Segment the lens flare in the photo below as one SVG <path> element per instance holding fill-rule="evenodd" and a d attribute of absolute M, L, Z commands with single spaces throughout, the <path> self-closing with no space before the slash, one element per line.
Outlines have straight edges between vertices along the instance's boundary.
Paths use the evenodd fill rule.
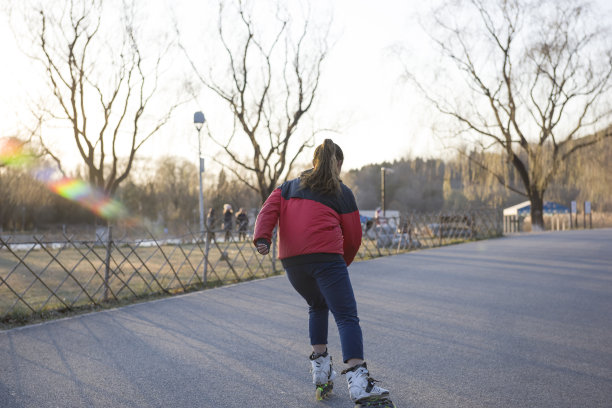
<path fill-rule="evenodd" d="M 25 147 L 25 142 L 15 137 L 2 137 L 0 140 L 0 165 L 9 166 L 24 166 L 29 164 L 33 161 L 34 157 Z"/>
<path fill-rule="evenodd" d="M 110 197 L 101 190 L 82 180 L 62 176 L 59 172 L 49 167 L 35 165 L 35 157 L 27 147 L 25 142 L 15 137 L 2 137 L 0 141 L 0 166 L 23 167 L 28 167 L 33 178 L 43 183 L 53 192 L 69 200 L 77 203 L 100 217 L 109 220 L 121 220 L 134 224 L 134 219 L 129 218 L 129 214 L 125 206 L 119 201 Z"/>
<path fill-rule="evenodd" d="M 84 181 L 67 177 L 56 180 L 48 180 L 46 183 L 49 189 L 55 193 L 69 200 L 74 201 L 102 218 L 114 220 L 128 217 L 128 211 L 121 202 L 106 195 L 100 190 L 93 187 Z"/>

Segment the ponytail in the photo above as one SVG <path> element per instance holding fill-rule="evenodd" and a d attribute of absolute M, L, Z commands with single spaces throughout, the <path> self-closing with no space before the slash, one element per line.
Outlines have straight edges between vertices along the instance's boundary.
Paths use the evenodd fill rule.
<path fill-rule="evenodd" d="M 303 187 L 307 187 L 316 192 L 328 195 L 338 194 L 341 190 L 338 163 L 344 160 L 342 149 L 330 139 L 325 139 L 323 143 L 316 147 L 313 158 L 314 169 L 305 172 L 300 175 L 300 182 Z"/>

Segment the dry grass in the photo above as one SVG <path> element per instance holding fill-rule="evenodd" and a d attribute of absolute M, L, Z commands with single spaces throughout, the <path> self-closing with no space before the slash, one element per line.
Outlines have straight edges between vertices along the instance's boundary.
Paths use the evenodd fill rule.
<path fill-rule="evenodd" d="M 113 246 L 111 253 L 108 287 L 104 284 L 106 268 L 106 247 L 92 245 L 82 248 L 67 244 L 59 248 L 41 248 L 9 251 L 4 247 L 0 253 L 0 321 L 8 325 L 30 322 L 35 318 L 48 317 L 97 308 L 103 308 L 153 296 L 169 295 L 271 276 L 282 272 L 282 266 L 279 260 L 273 264 L 271 256 L 261 257 L 247 240 L 240 243 L 211 245 L 209 253 L 206 286 L 203 282 L 204 264 L 203 245 L 190 244 L 153 246 Z M 355 260 L 361 260 L 406 252 L 409 248 L 378 248 L 375 241 L 365 239 Z"/>
<path fill-rule="evenodd" d="M 5 328 L 38 320 L 120 305 L 154 297 L 164 296 L 260 278 L 282 273 L 282 264 L 272 256 L 261 257 L 250 241 L 212 242 L 206 259 L 204 244 L 186 240 L 182 242 L 156 241 L 152 239 L 148 241 L 112 242 L 107 272 L 107 248 L 98 241 L 77 241 L 64 236 L 61 244 L 47 242 L 31 237 L 38 245 L 13 246 L 26 239 L 0 239 L 0 328 Z M 406 240 L 398 239 L 397 231 L 391 230 L 395 244 L 381 247 L 378 239 L 364 238 L 355 261 L 401 253 L 416 249 L 463 242 L 469 238 L 438 237 L 415 231 L 418 245 L 406 248 Z M 493 218 L 481 225 L 484 234 L 478 238 L 497 236 L 496 232 L 491 228 L 495 222 Z M 426 225 L 439 216 L 424 218 L 414 225 Z M 205 282 L 203 277 L 205 258 L 208 262 Z"/>
<path fill-rule="evenodd" d="M 153 246 L 114 246 L 111 254 L 108 287 L 104 284 L 106 269 L 106 248 L 102 246 L 80 248 L 70 247 L 7 251 L 5 247 L 0 252 L 0 276 L 3 280 L 0 286 L 0 317 L 5 321 L 24 316 L 45 313 L 54 310 L 69 310 L 87 307 L 93 305 L 100 306 L 123 301 L 127 299 L 147 297 L 152 295 L 181 293 L 213 286 L 260 278 L 275 274 L 270 257 L 257 256 L 248 242 L 231 245 L 212 246 L 210 250 L 206 286 L 203 282 L 204 259 L 202 246 L 192 244 Z"/>

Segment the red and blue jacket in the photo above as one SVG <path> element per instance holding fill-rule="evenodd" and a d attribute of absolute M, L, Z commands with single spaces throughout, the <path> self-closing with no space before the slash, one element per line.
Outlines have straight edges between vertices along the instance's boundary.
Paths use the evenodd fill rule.
<path fill-rule="evenodd" d="M 324 195 L 313 191 L 308 188 L 301 188 L 299 177 L 284 183 L 273 191 L 264 204 L 256 220 L 253 241 L 256 245 L 258 240 L 263 239 L 269 244 L 271 241 L 274 227 L 278 224 L 279 257 L 285 266 L 293 264 L 315 262 L 321 260 L 344 259 L 347 266 L 352 262 L 361 244 L 362 231 L 358 209 L 352 191 L 341 182 L 341 192 L 337 195 Z"/>

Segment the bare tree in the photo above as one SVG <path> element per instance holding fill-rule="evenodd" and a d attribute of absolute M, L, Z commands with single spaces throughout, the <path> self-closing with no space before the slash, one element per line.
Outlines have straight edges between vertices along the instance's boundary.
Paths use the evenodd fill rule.
<path fill-rule="evenodd" d="M 54 104 L 46 102 L 41 108 L 46 120 L 69 122 L 71 137 L 87 170 L 90 183 L 104 190 L 107 194 L 112 195 L 129 174 L 138 151 L 146 141 L 164 126 L 179 103 L 167 105 L 155 119 L 145 116 L 160 93 L 159 82 L 163 56 L 168 47 L 158 50 L 158 54 L 150 60 L 142 50 L 138 27 L 136 26 L 134 5 L 124 1 L 120 10 L 105 10 L 103 5 L 116 4 L 97 0 L 71 0 L 60 4 L 42 2 L 37 10 L 38 17 L 31 19 L 31 30 L 36 36 L 36 49 L 31 56 L 42 63 Z M 40 142 L 44 150 L 61 168 L 62 160 L 53 145 L 41 135 Z M 40 114 L 37 119 L 39 123 L 43 119 Z"/>
<path fill-rule="evenodd" d="M 453 119 L 459 126 L 458 135 L 477 135 L 480 151 L 493 150 L 500 152 L 519 175 L 519 185 L 509 182 L 508 172 L 497 171 L 483 162 L 477 163 L 492 172 L 499 181 L 509 189 L 530 198 L 532 222 L 536 227 L 543 227 L 544 194 L 560 165 L 577 151 L 612 135 L 610 125 L 610 92 L 612 84 L 612 45 L 609 41 L 609 32 L 596 23 L 587 4 L 579 1 L 470 0 L 447 3 L 435 12 L 436 32 L 430 27 L 430 34 L 452 70 L 446 73 L 453 81 L 452 90 L 444 95 L 433 91 L 434 84 L 426 84 L 411 74 L 412 79 L 439 111 Z M 457 78 L 465 80 L 465 90 L 458 85 Z"/>
<path fill-rule="evenodd" d="M 222 73 L 214 76 L 212 69 L 205 75 L 184 47 L 185 52 L 201 84 L 226 102 L 233 116 L 234 122 L 233 130 L 229 138 L 223 141 L 211 136 L 212 140 L 224 149 L 233 164 L 225 168 L 252 189 L 258 192 L 263 202 L 283 178 L 287 178 L 301 153 L 312 144 L 315 132 L 298 136 L 298 128 L 307 112 L 312 108 L 318 89 L 322 71 L 322 65 L 327 55 L 328 49 L 326 41 L 329 25 L 318 31 L 307 16 L 299 29 L 294 31 L 293 23 L 288 14 L 278 9 L 275 15 L 275 21 L 256 21 L 245 2 L 239 0 L 228 5 L 220 1 L 218 35 L 225 57 L 224 62 L 216 59 L 215 64 Z M 324 34 L 313 47 L 312 33 Z M 252 153 L 243 154 L 245 144 Z"/>

